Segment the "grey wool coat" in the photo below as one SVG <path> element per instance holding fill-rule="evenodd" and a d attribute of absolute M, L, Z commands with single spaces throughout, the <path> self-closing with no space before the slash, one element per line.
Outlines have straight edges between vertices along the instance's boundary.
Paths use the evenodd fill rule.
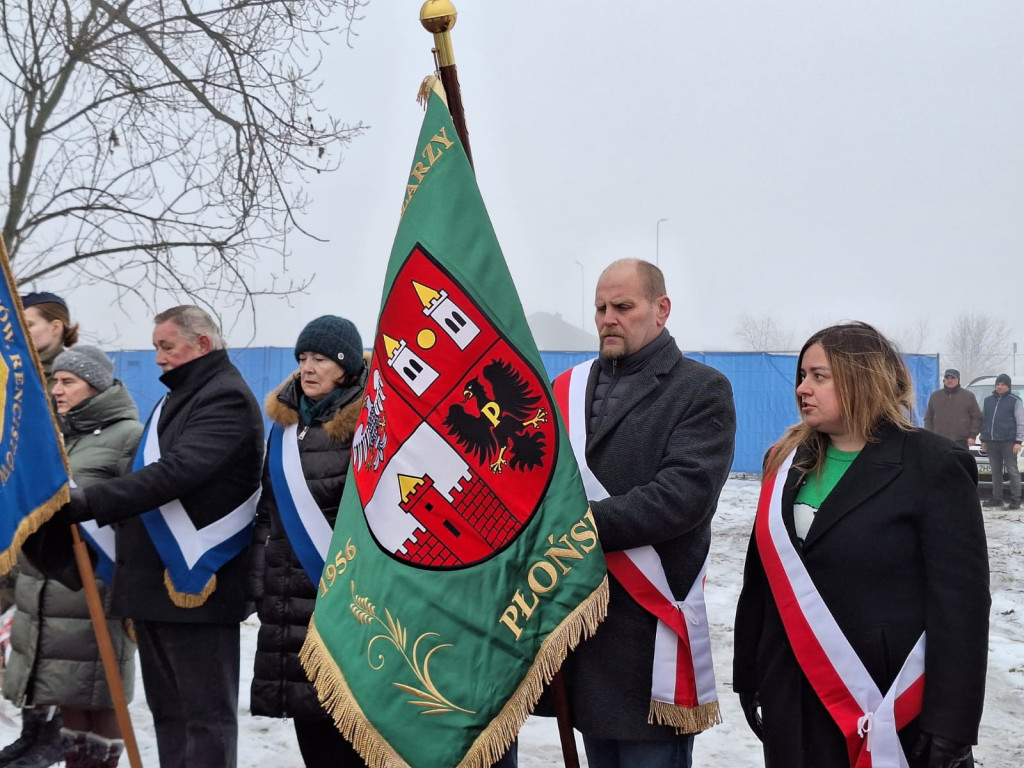
<path fill-rule="evenodd" d="M 587 432 L 586 462 L 611 496 L 603 501 L 590 501 L 604 551 L 615 551 L 653 544 L 664 564 L 671 589 L 678 599 L 684 598 L 699 573 L 710 548 L 711 522 L 733 458 L 736 423 L 731 384 L 719 371 L 684 357 L 672 338 L 633 376 L 627 391 L 619 395 L 595 432 Z M 574 726 L 587 736 L 609 739 L 663 741 L 677 737 L 672 727 L 648 724 L 656 619 L 631 598 L 614 579 L 610 579 L 609 613 L 594 635 L 569 656 L 565 669 Z M 601 361 L 594 362 L 586 389 L 586 409 L 589 416 Z"/>
<path fill-rule="evenodd" d="M 46 577 L 22 554 L 15 586 L 16 610 L 11 633 L 12 654 L 3 681 L 3 696 L 19 705 L 57 704 L 87 709 L 112 708 L 112 704 L 83 591 L 69 589 L 54 579 Z M 121 382 L 115 381 L 110 388 L 87 400 L 60 419 L 73 479 L 82 488 L 127 473 L 143 429 L 135 404 Z M 128 700 L 133 695 L 135 647 L 121 619 L 111 618 L 107 622 Z M 103 605 L 109 608 L 108 585 L 97 579 Z M 45 536 L 53 532 L 47 531 L 35 535 Z"/>

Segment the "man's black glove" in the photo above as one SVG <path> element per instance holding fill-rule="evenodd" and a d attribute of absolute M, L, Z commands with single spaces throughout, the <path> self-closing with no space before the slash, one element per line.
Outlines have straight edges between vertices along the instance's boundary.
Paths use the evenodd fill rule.
<path fill-rule="evenodd" d="M 78 523 L 95 518 L 93 517 L 84 489 L 77 487 L 70 488 L 70 502 L 63 510 L 67 523 Z"/>
<path fill-rule="evenodd" d="M 941 736 L 931 734 L 922 731 L 912 751 L 912 757 L 919 757 L 927 752 L 928 757 L 927 768 L 974 768 L 974 763 L 971 745 L 964 745 Z"/>
<path fill-rule="evenodd" d="M 764 739 L 762 719 L 759 710 L 759 698 L 757 693 L 739 693 L 740 704 L 747 722 L 749 726 L 757 738 L 763 742 Z"/>

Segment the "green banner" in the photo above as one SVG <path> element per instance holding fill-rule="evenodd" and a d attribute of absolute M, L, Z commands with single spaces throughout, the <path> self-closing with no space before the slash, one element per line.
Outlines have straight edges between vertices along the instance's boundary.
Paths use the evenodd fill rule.
<path fill-rule="evenodd" d="M 354 438 L 353 458 L 302 659 L 328 711 L 370 766 L 488 766 L 504 753 L 569 650 L 595 630 L 608 605 L 605 563 L 576 464 L 538 353 L 467 158 L 436 82 L 417 144 L 386 277 L 363 412 Z"/>

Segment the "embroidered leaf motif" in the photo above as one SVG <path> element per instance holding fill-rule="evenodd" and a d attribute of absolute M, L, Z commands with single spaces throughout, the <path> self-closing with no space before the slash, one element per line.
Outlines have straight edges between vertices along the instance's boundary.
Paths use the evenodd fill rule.
<path fill-rule="evenodd" d="M 407 704 L 424 709 L 419 713 L 425 715 L 443 714 L 456 711 L 472 714 L 476 713 L 459 707 L 444 697 L 438 690 L 430 677 L 429 666 L 432 655 L 442 648 L 455 647 L 450 643 L 439 643 L 430 648 L 420 659 L 420 645 L 426 638 L 440 638 L 436 632 L 425 632 L 414 641 L 410 657 L 407 630 L 397 618 L 393 617 L 388 608 L 384 607 L 384 619 L 377 615 L 375 607 L 367 597 L 360 597 L 355 592 L 355 586 L 353 580 L 350 585 L 353 602 L 349 606 L 359 625 L 368 625 L 373 622 L 379 623 L 386 633 L 376 635 L 369 640 L 366 651 L 368 665 L 375 671 L 381 670 L 387 662 L 383 653 L 373 656 L 372 648 L 378 640 L 384 640 L 398 650 L 407 665 L 422 686 L 418 688 L 392 680 L 394 686 L 415 698 L 407 700 Z"/>

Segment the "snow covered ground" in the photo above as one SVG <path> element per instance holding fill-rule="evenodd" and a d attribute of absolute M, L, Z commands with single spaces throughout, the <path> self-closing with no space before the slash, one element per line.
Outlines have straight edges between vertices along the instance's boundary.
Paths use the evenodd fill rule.
<path fill-rule="evenodd" d="M 992 578 L 993 601 L 986 711 L 982 723 L 980 744 L 975 751 L 977 765 L 987 768 L 1019 768 L 1024 765 L 1024 520 L 1020 512 L 986 510 Z M 694 766 L 753 767 L 762 765 L 759 743 L 748 730 L 735 697 L 731 692 L 732 622 L 741 579 L 742 565 L 757 499 L 758 483 L 753 480 L 731 479 L 725 488 L 714 525 L 712 564 L 708 579 L 708 610 L 712 623 L 715 657 L 724 723 L 697 738 L 694 755 Z M 303 768 L 290 722 L 249 716 L 248 688 L 257 627 L 254 619 L 243 624 L 240 711 L 239 768 Z M 553 719 L 531 717 L 520 734 L 520 765 L 524 768 L 545 768 L 563 765 L 557 731 Z M 131 713 L 144 767 L 156 768 L 158 762 L 151 720 L 142 695 L 140 681 Z M 13 719 L 0 723 L 0 738 L 5 745 L 16 737 L 19 726 Z M 18 712 L 6 701 L 2 714 L 15 719 Z M 580 744 L 581 764 L 587 764 Z M 123 756 L 120 765 L 128 766 L 128 758 Z"/>

